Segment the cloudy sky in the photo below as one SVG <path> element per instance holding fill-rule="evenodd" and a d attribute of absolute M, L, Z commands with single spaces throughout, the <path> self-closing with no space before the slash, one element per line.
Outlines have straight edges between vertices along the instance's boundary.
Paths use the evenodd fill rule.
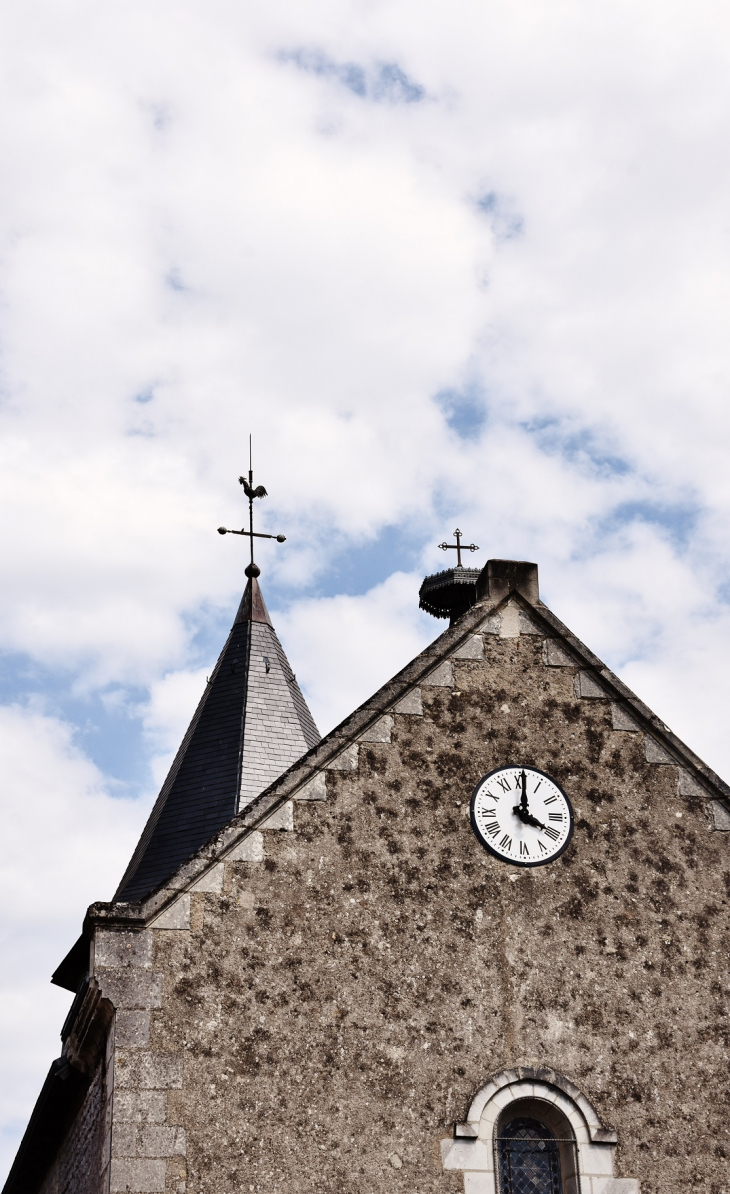
<path fill-rule="evenodd" d="M 446 564 L 436 545 L 458 525 L 489 556 L 537 560 L 543 599 L 715 768 L 730 776 L 724 707 L 730 655 L 730 268 L 730 15 L 721 0 L 592 0 L 313 0 L 309 2 L 28 0 L 0 15 L 2 193 L 0 197 L 0 535 L 2 543 L 0 765 L 4 852 L 0 880 L 3 962 L 0 996 L 0 1174 L 8 1167 L 52 1057 L 70 997 L 47 979 L 76 937 L 88 902 L 111 896 L 230 623 L 243 580 L 243 541 L 216 535 L 218 524 L 242 525 L 241 473 L 252 433 L 264 529 L 287 534 L 287 544 L 261 547 L 264 590 L 281 638 L 324 732 L 444 628 L 416 609 L 421 576 Z"/>

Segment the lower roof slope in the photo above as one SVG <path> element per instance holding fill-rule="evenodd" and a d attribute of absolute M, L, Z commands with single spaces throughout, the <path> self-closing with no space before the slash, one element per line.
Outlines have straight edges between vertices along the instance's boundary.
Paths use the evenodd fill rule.
<path fill-rule="evenodd" d="M 237 617 L 114 899 L 135 903 L 155 889 L 207 840 L 321 739 L 271 622 L 256 577 L 250 577 Z"/>

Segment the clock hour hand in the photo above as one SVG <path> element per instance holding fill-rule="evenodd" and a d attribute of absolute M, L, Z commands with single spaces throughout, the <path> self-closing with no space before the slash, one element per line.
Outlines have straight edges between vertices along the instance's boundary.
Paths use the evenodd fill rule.
<path fill-rule="evenodd" d="M 513 807 L 513 813 L 518 816 L 523 823 L 545 830 L 546 828 L 543 823 L 519 805 Z"/>

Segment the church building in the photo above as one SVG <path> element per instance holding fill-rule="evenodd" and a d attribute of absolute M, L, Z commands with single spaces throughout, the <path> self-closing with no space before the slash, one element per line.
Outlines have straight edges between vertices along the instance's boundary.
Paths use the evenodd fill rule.
<path fill-rule="evenodd" d="M 421 606 L 452 623 L 424 651 L 324 738 L 320 736 L 269 617 L 253 562 L 233 627 L 112 903 L 90 905 L 78 939 L 51 979 L 75 995 L 52 1063 L 3 1194 L 688 1194 L 730 1194 L 728 902 L 730 898 L 730 789 L 579 640 L 540 599 L 536 564 L 491 559 L 481 571 L 458 565 L 424 581 Z"/>

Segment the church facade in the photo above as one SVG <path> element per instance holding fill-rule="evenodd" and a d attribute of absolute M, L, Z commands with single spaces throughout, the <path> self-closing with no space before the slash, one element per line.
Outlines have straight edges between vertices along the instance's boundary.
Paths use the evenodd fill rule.
<path fill-rule="evenodd" d="M 728 973 L 730 876 L 730 790 L 540 601 L 535 565 L 490 560 L 445 634 L 321 741 L 272 627 L 252 573 L 233 630 L 114 901 L 89 907 L 80 938 L 53 978 L 75 994 L 54 1062 L 5 1188 L 6 1194 L 247 1194 L 448 1194 L 730 1194 Z"/>

